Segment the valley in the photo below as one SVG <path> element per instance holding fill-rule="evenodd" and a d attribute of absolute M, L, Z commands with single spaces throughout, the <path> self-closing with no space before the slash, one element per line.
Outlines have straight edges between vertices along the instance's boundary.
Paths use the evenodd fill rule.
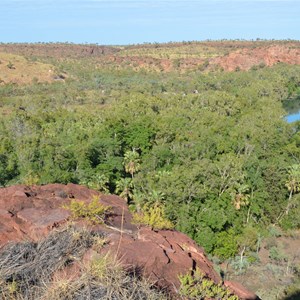
<path fill-rule="evenodd" d="M 299 246 L 300 240 L 300 124 L 298 120 L 286 121 L 287 114 L 298 112 L 300 89 L 300 41 L 227 41 L 215 41 L 113 46 L 62 44 L 0 44 L 0 193 L 19 185 L 34 190 L 49 184 L 61 184 L 60 189 L 73 183 L 75 189 L 89 189 L 106 198 L 110 194 L 118 194 L 131 212 L 146 216 L 152 206 L 163 210 L 164 222 L 185 234 L 206 252 L 210 261 L 214 263 L 215 271 L 222 280 L 237 281 L 264 300 L 300 299 L 300 259 Z M 15 218 L 13 207 L 5 206 L 4 210 L 11 211 Z M 53 195 L 47 194 L 46 199 L 57 200 Z M 39 208 L 34 200 L 31 208 Z M 73 200 L 68 195 L 64 197 L 57 198 Z"/>

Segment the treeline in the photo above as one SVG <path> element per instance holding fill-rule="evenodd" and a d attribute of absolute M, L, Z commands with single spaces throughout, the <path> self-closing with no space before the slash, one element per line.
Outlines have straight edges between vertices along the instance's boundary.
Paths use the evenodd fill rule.
<path fill-rule="evenodd" d="M 35 83 L 29 86 L 4 85 L 0 87 L 0 185 L 5 186 L 19 183 L 32 184 L 44 184 L 54 182 L 84 184 L 104 192 L 117 193 L 126 199 L 134 210 L 142 210 L 145 204 L 158 202 L 165 207 L 168 218 L 176 224 L 176 228 L 188 234 L 208 251 L 222 258 L 227 258 L 241 251 L 250 252 L 256 248 L 259 239 L 270 224 L 277 224 L 286 229 L 299 228 L 300 224 L 299 216 L 300 210 L 298 194 L 300 187 L 300 137 L 298 124 L 288 124 L 284 119 L 285 112 L 282 107 L 282 101 L 298 96 L 300 79 L 300 67 L 280 64 L 273 67 L 243 72 L 226 73 L 218 72 L 206 74 L 196 71 L 183 74 L 150 73 L 142 70 L 135 72 L 131 69 L 101 68 L 92 60 L 68 60 L 56 62 L 59 71 L 69 74 L 66 80 L 48 84 Z"/>

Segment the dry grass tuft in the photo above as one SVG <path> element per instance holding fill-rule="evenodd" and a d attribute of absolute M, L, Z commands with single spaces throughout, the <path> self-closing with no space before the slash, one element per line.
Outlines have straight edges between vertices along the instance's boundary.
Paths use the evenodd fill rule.
<path fill-rule="evenodd" d="M 97 234 L 84 230 L 75 229 L 72 227 L 68 227 L 58 232 L 54 232 L 45 239 L 37 243 L 27 242 L 9 245 L 0 252 L 0 299 L 7 300 L 66 300 L 70 299 L 81 300 L 88 299 L 92 300 L 101 299 L 118 299 L 135 300 L 148 299 L 152 300 L 167 299 L 165 295 L 157 291 L 148 283 L 134 274 L 127 274 L 116 261 L 108 255 L 98 257 L 87 264 L 83 265 L 80 261 L 84 253 L 95 244 L 99 247 L 99 240 L 105 241 L 103 234 Z M 80 273 L 74 278 L 58 278 L 52 275 L 57 271 L 64 270 L 65 266 L 70 266 L 76 261 L 80 266 Z M 101 247 L 105 243 L 100 243 Z"/>

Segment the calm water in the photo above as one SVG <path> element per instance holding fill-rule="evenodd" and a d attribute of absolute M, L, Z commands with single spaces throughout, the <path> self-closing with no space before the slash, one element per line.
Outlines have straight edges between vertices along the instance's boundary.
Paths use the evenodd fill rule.
<path fill-rule="evenodd" d="M 300 119 L 300 97 L 295 98 L 297 99 L 292 100 L 288 100 L 282 103 L 284 108 L 287 112 L 286 120 L 290 123 L 292 122 L 299 121 Z"/>
<path fill-rule="evenodd" d="M 300 111 L 299 111 L 295 114 L 289 114 L 286 118 L 287 122 L 290 123 L 297 121 L 299 121 L 300 119 Z"/>

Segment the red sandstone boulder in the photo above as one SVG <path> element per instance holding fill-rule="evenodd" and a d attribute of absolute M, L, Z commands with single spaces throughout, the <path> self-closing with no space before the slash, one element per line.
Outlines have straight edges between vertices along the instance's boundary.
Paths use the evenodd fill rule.
<path fill-rule="evenodd" d="M 106 225 L 94 225 L 88 224 L 83 220 L 76 222 L 76 226 L 84 226 L 94 231 L 98 231 L 106 236 L 106 246 L 100 249 L 91 249 L 84 256 L 83 260 L 87 261 L 96 255 L 108 253 L 119 259 L 124 268 L 133 269 L 160 287 L 166 288 L 175 295 L 181 285 L 177 276 L 199 268 L 205 275 L 216 283 L 222 283 L 220 276 L 214 271 L 212 263 L 206 258 L 204 250 L 184 234 L 176 231 L 163 230 L 155 231 L 145 227 L 139 228 L 131 222 L 132 216 L 125 201 L 119 197 L 111 195 L 103 195 L 82 186 L 71 184 L 65 185 L 53 184 L 42 186 L 35 186 L 29 187 L 20 185 L 0 189 L 0 247 L 11 241 L 30 240 L 37 240 L 45 236 L 53 229 L 67 222 L 70 216 L 70 212 L 62 207 L 73 199 L 89 202 L 95 196 L 99 197 L 99 201 L 103 204 L 111 207 L 110 212 L 105 221 Z M 242 299 L 255 300 L 256 296 L 237 283 L 226 282 L 226 286 Z M 74 265 L 74 269 L 67 270 L 54 275 L 58 277 L 66 276 L 70 273 L 78 273 L 80 268 Z"/>

